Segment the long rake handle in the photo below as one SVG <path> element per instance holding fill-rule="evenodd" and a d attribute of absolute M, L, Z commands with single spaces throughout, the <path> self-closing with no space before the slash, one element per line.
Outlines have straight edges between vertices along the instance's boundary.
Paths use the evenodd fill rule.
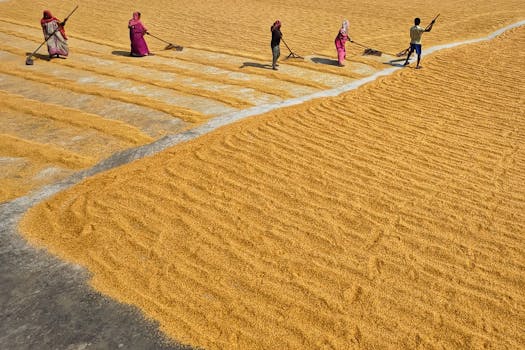
<path fill-rule="evenodd" d="M 58 27 L 49 35 L 47 39 L 46 39 L 39 45 L 37 49 L 28 56 L 28 59 L 35 55 L 42 46 L 50 39 L 51 39 L 60 28 L 61 27 Z M 77 10 L 79 6 L 77 5 L 71 12 L 64 20 L 65 23 L 73 13 Z"/>
<path fill-rule="evenodd" d="M 429 29 L 430 26 L 434 23 L 435 23 L 435 22 L 440 15 L 439 13 L 431 22 L 425 29 L 425 30 Z"/>
<path fill-rule="evenodd" d="M 36 54 L 45 43 L 47 43 L 48 40 L 52 38 L 59 29 L 60 28 L 56 28 L 48 37 L 48 38 L 43 41 L 37 48 L 37 49 L 32 52 L 32 53 L 27 57 L 30 58 Z"/>
<path fill-rule="evenodd" d="M 357 45 L 366 49 L 371 49 L 371 47 L 358 42 L 352 40 L 351 43 L 353 43 Z M 396 56 L 394 54 L 387 52 L 383 51 L 379 51 L 392 56 Z M 375 50 L 377 51 L 379 50 Z"/>
<path fill-rule="evenodd" d="M 156 36 L 148 32 L 146 32 L 146 34 L 156 39 L 168 44 L 172 45 L 171 43 Z"/>
<path fill-rule="evenodd" d="M 350 42 L 355 44 L 364 48 L 370 48 L 370 46 L 365 45 L 355 41 L 350 41 Z"/>
<path fill-rule="evenodd" d="M 64 20 L 63 22 L 66 22 L 73 13 L 78 9 L 79 5 L 77 5 L 71 12 Z"/>
<path fill-rule="evenodd" d="M 292 51 L 288 45 L 287 44 L 281 36 L 281 39 L 289 51 L 291 53 L 288 56 L 288 58 L 293 57 L 291 58 L 296 58 L 303 59 L 303 57 L 299 55 Z"/>
<path fill-rule="evenodd" d="M 281 37 L 281 39 L 287 48 L 290 52 L 290 53 L 294 53 L 293 52 L 287 44 L 284 39 L 284 38 Z"/>

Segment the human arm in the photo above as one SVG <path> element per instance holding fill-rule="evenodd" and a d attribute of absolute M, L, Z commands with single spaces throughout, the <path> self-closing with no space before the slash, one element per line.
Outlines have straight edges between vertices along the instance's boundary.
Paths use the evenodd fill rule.
<path fill-rule="evenodd" d="M 431 31 L 433 26 L 435 22 L 435 18 L 434 20 L 432 20 L 430 24 L 426 27 L 424 31 L 426 32 L 430 32 Z"/>
<path fill-rule="evenodd" d="M 440 14 L 438 14 L 425 29 L 425 31 L 430 32 L 437 19 L 439 18 Z"/>

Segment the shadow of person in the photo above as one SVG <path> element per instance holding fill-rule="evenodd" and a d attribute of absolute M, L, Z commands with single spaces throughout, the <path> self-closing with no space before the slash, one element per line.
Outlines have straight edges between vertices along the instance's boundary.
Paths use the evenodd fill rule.
<path fill-rule="evenodd" d="M 310 60 L 313 62 L 319 64 L 323 64 L 327 65 L 338 66 L 338 61 L 333 59 L 318 57 L 314 57 Z"/>
<path fill-rule="evenodd" d="M 404 67 L 404 61 L 407 59 L 405 58 L 401 58 L 399 59 L 389 60 L 389 61 L 382 63 L 384 64 L 396 67 Z"/>
<path fill-rule="evenodd" d="M 240 66 L 241 69 L 247 67 L 252 67 L 264 69 L 271 69 L 272 67 L 272 66 L 268 64 L 264 64 L 252 62 L 244 62 L 242 66 Z"/>
<path fill-rule="evenodd" d="M 113 53 L 111 54 L 118 56 L 123 56 L 132 57 L 130 53 L 130 51 L 115 50 L 111 52 Z"/>
<path fill-rule="evenodd" d="M 44 54 L 38 53 L 33 54 L 30 52 L 26 52 L 26 57 L 27 57 L 32 54 L 32 57 L 35 58 L 42 60 L 49 61 L 50 61 L 50 58 L 48 54 Z M 55 59 L 56 59 L 56 57 L 52 57 Z M 61 58 L 65 58 L 63 57 L 58 57 Z"/>

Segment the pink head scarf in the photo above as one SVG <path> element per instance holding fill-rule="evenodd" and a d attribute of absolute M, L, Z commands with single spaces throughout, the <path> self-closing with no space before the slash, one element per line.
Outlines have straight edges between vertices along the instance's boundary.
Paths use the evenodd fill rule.
<path fill-rule="evenodd" d="M 276 29 L 280 29 L 281 25 L 281 21 L 280 20 L 276 20 L 272 26 L 271 27 L 271 31 L 275 30 Z"/>
<path fill-rule="evenodd" d="M 133 15 L 132 19 L 129 20 L 129 26 L 133 26 L 139 23 L 140 23 L 140 16 L 141 16 L 140 12 L 136 11 L 138 12 L 134 12 Z"/>

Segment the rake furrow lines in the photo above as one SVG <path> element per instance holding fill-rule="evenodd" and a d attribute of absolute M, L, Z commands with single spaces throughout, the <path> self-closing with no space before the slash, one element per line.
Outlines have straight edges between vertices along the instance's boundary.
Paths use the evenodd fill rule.
<path fill-rule="evenodd" d="M 522 87 L 512 87 L 522 81 L 523 71 L 515 69 L 516 80 L 502 71 L 525 65 L 519 51 L 525 30 L 520 29 L 487 43 L 458 47 L 426 57 L 424 70 L 406 69 L 338 97 L 316 100 L 230 125 L 156 155 L 98 175 L 30 210 L 20 226 L 30 240 L 37 240 L 67 258 L 87 265 L 94 271 L 94 285 L 116 298 L 139 306 L 149 317 L 157 318 L 168 335 L 205 348 L 416 348 L 523 348 L 525 250 L 522 245 L 524 224 L 523 153 Z M 485 58 L 498 51 L 500 61 L 487 64 Z M 261 71 L 257 73 L 271 78 L 274 72 Z M 231 67 L 236 59 L 223 63 Z"/>

